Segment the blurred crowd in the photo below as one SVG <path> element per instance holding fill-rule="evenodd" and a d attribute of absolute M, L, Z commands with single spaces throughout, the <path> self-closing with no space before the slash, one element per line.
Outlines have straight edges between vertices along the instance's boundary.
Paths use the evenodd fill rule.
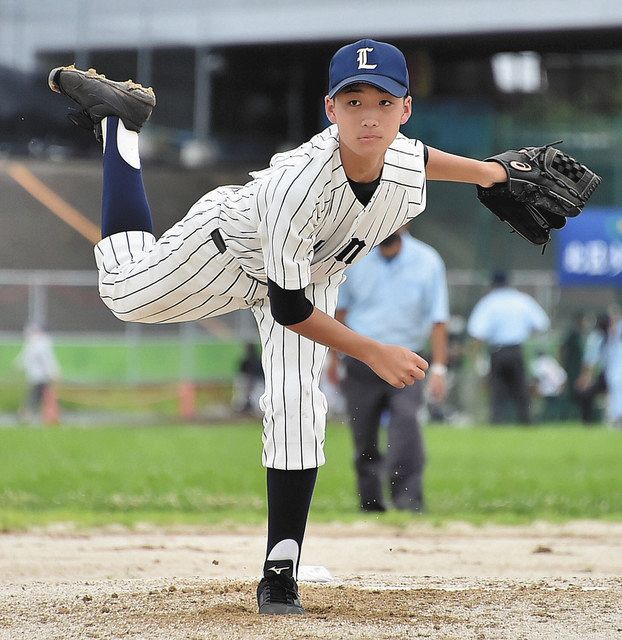
<path fill-rule="evenodd" d="M 602 425 L 622 430 L 622 312 L 614 305 L 598 314 L 578 311 L 561 326 L 554 326 L 555 338 L 546 314 L 535 301 L 507 284 L 512 275 L 496 272 L 491 276 L 491 293 L 504 295 L 501 306 L 512 319 L 499 318 L 499 324 L 508 326 L 515 331 L 520 321 L 520 312 L 507 303 L 507 296 L 517 296 L 527 303 L 526 318 L 522 336 L 507 336 L 509 344 L 494 343 L 494 311 L 484 309 L 490 335 L 487 342 L 479 333 L 477 305 L 469 318 L 452 316 L 442 323 L 446 328 L 445 367 L 435 367 L 425 386 L 417 416 L 424 421 L 442 422 L 458 426 L 483 421 L 495 424 L 510 423 L 537 424 L 565 421 L 580 422 L 587 426 Z M 234 407 L 238 412 L 260 415 L 259 404 L 263 383 L 260 355 L 257 345 L 247 345 L 235 384 Z M 336 374 L 335 367 L 345 368 L 345 364 L 331 357 L 327 363 L 323 386 L 332 416 L 338 420 L 347 417 L 346 400 L 343 393 L 344 371 Z M 488 415 L 477 416 L 470 405 L 481 403 L 483 397 L 489 399 Z M 421 353 L 432 362 L 432 341 Z"/>
<path fill-rule="evenodd" d="M 616 305 L 597 313 L 578 311 L 572 317 L 557 319 L 553 327 L 544 309 L 531 296 L 511 286 L 511 275 L 499 270 L 491 274 L 490 289 L 475 305 L 468 317 L 449 316 L 445 270 L 440 255 L 402 230 L 402 243 L 395 237 L 389 238 L 372 255 L 348 270 L 348 279 L 341 289 L 337 318 L 361 333 L 411 348 L 425 357 L 432 365 L 424 385 L 419 385 L 422 397 L 407 410 L 416 413 L 418 420 L 464 425 L 488 422 L 492 424 L 538 424 L 556 422 L 581 422 L 587 426 L 601 424 L 622 430 L 622 314 Z M 333 419 L 351 419 L 360 405 L 356 395 L 369 399 L 375 392 L 369 380 L 362 381 L 350 362 L 331 352 L 327 361 L 322 385 Z M 247 345 L 236 382 L 234 407 L 238 412 L 260 415 L 259 404 L 263 383 L 260 355 L 255 345 Z M 390 401 L 380 393 L 376 418 L 390 421 Z"/>
<path fill-rule="evenodd" d="M 489 422 L 494 423 L 517 423 L 533 424 L 563 421 L 580 422 L 587 426 L 602 424 L 618 429 L 622 428 L 622 314 L 616 305 L 598 314 L 579 311 L 562 326 L 555 326 L 555 340 L 549 326 L 541 332 L 533 331 L 529 339 L 522 343 L 523 381 L 509 377 L 507 394 L 497 392 L 497 407 L 490 406 Z M 499 375 L 494 369 L 495 360 L 504 355 L 504 350 L 488 344 L 486 349 L 478 349 L 478 341 L 466 331 L 461 331 L 458 322 L 458 331 L 450 334 L 449 360 L 448 364 L 451 383 L 457 393 L 453 394 L 454 411 L 461 408 L 461 388 L 480 389 L 486 392 L 492 406 Z M 433 418 L 451 422 L 453 408 L 447 405 L 443 414 L 433 414 Z M 471 385 L 466 377 L 474 376 L 478 381 Z M 524 389 L 516 400 L 516 391 Z"/>
<path fill-rule="evenodd" d="M 590 425 L 603 424 L 622 430 L 622 317 L 616 307 L 595 316 L 577 312 L 566 327 L 556 326 L 554 334 L 547 313 L 535 299 L 511 285 L 511 274 L 496 270 L 492 275 L 489 290 L 477 301 L 467 318 L 451 318 L 445 265 L 439 254 L 431 247 L 415 239 L 404 228 L 388 237 L 365 258 L 351 267 L 340 290 L 335 318 L 355 331 L 381 342 L 402 345 L 424 356 L 430 364 L 425 382 L 398 388 L 391 386 L 360 361 L 330 351 L 321 384 L 333 419 L 349 422 L 353 440 L 353 460 L 360 511 L 384 512 L 391 508 L 418 513 L 425 512 L 424 472 L 427 460 L 422 425 L 430 420 L 456 426 L 485 423 L 530 425 L 569 421 Z M 259 400 L 263 387 L 260 353 L 249 344 L 240 365 L 234 405 L 241 412 L 260 416 Z"/>
<path fill-rule="evenodd" d="M 608 312 L 599 314 L 594 320 L 582 314 L 577 314 L 574 324 L 562 344 L 562 357 L 566 368 L 570 370 L 567 397 L 579 411 L 581 419 L 585 424 L 592 424 L 603 420 L 615 428 L 622 429 L 622 315 L 619 308 L 613 306 Z M 597 401 L 601 396 L 606 399 L 604 410 L 600 412 Z M 575 359 L 581 363 L 578 368 L 572 358 L 575 350 L 581 355 Z"/>
<path fill-rule="evenodd" d="M 469 333 L 461 318 L 453 319 L 457 330 L 449 332 L 448 382 L 450 389 L 448 400 L 443 407 L 430 406 L 432 419 L 449 423 L 476 422 L 468 409 L 470 399 L 475 395 L 481 399 L 485 394 L 489 401 L 489 413 L 484 420 L 493 424 L 511 423 L 538 424 L 565 421 L 580 422 L 586 426 L 604 425 L 622 430 L 622 314 L 616 305 L 598 314 L 579 311 L 562 326 L 555 326 L 555 340 L 549 324 L 541 331 L 533 330 L 520 347 L 503 348 L 488 344 L 483 349 L 480 341 Z M 513 371 L 508 352 L 513 352 L 518 362 Z"/>

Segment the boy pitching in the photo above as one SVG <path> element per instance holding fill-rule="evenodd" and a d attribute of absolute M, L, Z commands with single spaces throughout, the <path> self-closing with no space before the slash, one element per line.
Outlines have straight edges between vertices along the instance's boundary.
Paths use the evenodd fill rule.
<path fill-rule="evenodd" d="M 101 298 L 118 318 L 128 321 L 163 323 L 206 318 L 242 308 L 251 308 L 261 336 L 266 387 L 261 402 L 263 413 L 263 463 L 267 470 L 268 526 L 266 559 L 256 595 L 260 614 L 303 614 L 296 579 L 302 543 L 318 467 L 324 463 L 326 401 L 318 385 L 328 347 L 362 361 L 390 384 L 400 389 L 423 379 L 429 364 L 407 348 L 378 342 L 356 333 L 334 319 L 338 286 L 345 278 L 345 269 L 426 208 L 426 179 L 457 181 L 488 186 L 508 179 L 502 165 L 450 155 L 399 134 L 399 127 L 411 117 L 408 70 L 403 54 L 392 45 L 367 39 L 340 48 L 331 60 L 325 110 L 332 125 L 296 149 L 275 155 L 266 169 L 251 174 L 253 180 L 242 186 L 220 187 L 202 197 L 177 224 L 156 241 L 141 175 L 137 136 L 156 102 L 153 92 L 131 82 L 114 82 L 94 73 L 61 66 L 50 73 L 50 87 L 78 102 L 83 112 L 74 118 L 93 127 L 103 142 L 102 240 L 95 247 Z"/>

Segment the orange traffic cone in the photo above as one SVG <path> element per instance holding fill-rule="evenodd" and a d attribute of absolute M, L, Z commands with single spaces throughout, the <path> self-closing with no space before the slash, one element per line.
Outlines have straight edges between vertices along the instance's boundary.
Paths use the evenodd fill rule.
<path fill-rule="evenodd" d="M 60 413 L 57 395 L 53 385 L 48 385 L 44 392 L 42 402 L 42 415 L 43 423 L 47 425 L 55 425 L 59 424 L 60 418 Z"/>
<path fill-rule="evenodd" d="M 182 381 L 179 385 L 178 391 L 179 397 L 179 411 L 180 415 L 183 419 L 190 420 L 195 419 L 197 414 L 196 401 L 196 389 L 194 384 L 189 381 Z"/>

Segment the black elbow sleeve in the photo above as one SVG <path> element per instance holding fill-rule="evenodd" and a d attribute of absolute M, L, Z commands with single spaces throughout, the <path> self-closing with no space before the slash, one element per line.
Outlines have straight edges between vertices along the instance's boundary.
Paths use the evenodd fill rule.
<path fill-rule="evenodd" d="M 268 295 L 270 302 L 271 313 L 276 322 L 284 326 L 296 324 L 305 320 L 312 314 L 314 306 L 306 297 L 304 293 L 304 289 L 292 290 L 287 290 L 282 288 L 274 282 L 268 279 Z"/>

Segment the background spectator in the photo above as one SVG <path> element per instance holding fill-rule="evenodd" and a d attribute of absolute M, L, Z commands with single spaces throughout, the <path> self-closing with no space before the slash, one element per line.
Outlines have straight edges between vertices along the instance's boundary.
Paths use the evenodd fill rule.
<path fill-rule="evenodd" d="M 596 399 L 607 392 L 607 384 L 604 370 L 605 360 L 605 351 L 610 329 L 611 319 L 608 313 L 602 313 L 597 316 L 595 326 L 589 333 L 586 340 L 582 369 L 580 374 L 575 384 L 579 397 L 581 419 L 584 424 L 592 424 L 598 421 L 599 417 L 596 407 Z"/>
<path fill-rule="evenodd" d="M 567 381 L 563 395 L 564 400 L 563 417 L 567 419 L 577 419 L 579 415 L 580 398 L 576 388 L 577 381 L 581 373 L 585 343 L 585 338 L 587 322 L 585 314 L 580 310 L 574 314 L 572 323 L 564 337 L 560 346 L 560 362 L 567 375 Z"/>
<path fill-rule="evenodd" d="M 347 279 L 340 290 L 336 317 L 356 331 L 378 340 L 404 345 L 417 352 L 425 348 L 430 338 L 432 356 L 428 386 L 430 396 L 439 403 L 446 395 L 448 295 L 444 262 L 435 250 L 405 233 L 391 235 L 368 256 L 348 270 Z M 355 464 L 361 509 L 365 511 L 386 511 L 383 486 L 390 477 L 390 494 L 396 508 L 418 512 L 424 509 L 423 476 L 425 461 L 424 445 L 418 416 L 423 400 L 423 387 L 420 383 L 400 389 L 390 386 L 365 365 L 347 356 L 344 360 L 345 376 L 341 385 L 345 398 L 355 445 Z M 386 421 L 388 436 L 386 457 L 381 453 L 378 440 L 381 421 Z M 331 352 L 330 377 L 333 381 L 337 378 L 337 356 Z"/>
<path fill-rule="evenodd" d="M 611 426 L 616 429 L 622 429 L 622 318 L 618 310 L 612 314 L 608 338 L 606 346 L 605 361 L 605 376 L 608 389 L 607 418 Z"/>
<path fill-rule="evenodd" d="M 535 385 L 535 391 L 542 400 L 543 404 L 537 420 L 544 422 L 557 421 L 562 419 L 563 409 L 563 399 L 562 395 L 567 381 L 567 373 L 555 358 L 543 351 L 539 351 L 536 357 L 531 364 L 531 370 Z"/>
<path fill-rule="evenodd" d="M 264 390 L 264 375 L 258 345 L 252 342 L 247 342 L 245 345 L 244 355 L 239 364 L 237 375 L 234 381 L 233 408 L 240 413 L 260 414 L 259 399 Z"/>
<path fill-rule="evenodd" d="M 20 412 L 20 419 L 28 423 L 40 420 L 44 398 L 51 390 L 51 385 L 60 376 L 60 368 L 53 349 L 52 341 L 43 328 L 36 324 L 31 324 L 26 327 L 23 347 L 17 358 L 18 366 L 24 371 L 28 387 L 27 395 L 24 406 Z"/>
<path fill-rule="evenodd" d="M 523 345 L 534 331 L 544 332 L 548 330 L 550 322 L 546 313 L 538 303 L 529 295 L 507 285 L 507 273 L 498 270 L 492 276 L 492 290 L 483 297 L 475 306 L 468 321 L 467 328 L 468 333 L 479 342 L 484 343 L 488 346 L 490 357 L 489 383 L 490 387 L 490 420 L 494 425 L 505 421 L 508 408 L 513 404 L 516 408 L 518 421 L 524 424 L 530 423 L 529 395 L 524 362 Z"/>

